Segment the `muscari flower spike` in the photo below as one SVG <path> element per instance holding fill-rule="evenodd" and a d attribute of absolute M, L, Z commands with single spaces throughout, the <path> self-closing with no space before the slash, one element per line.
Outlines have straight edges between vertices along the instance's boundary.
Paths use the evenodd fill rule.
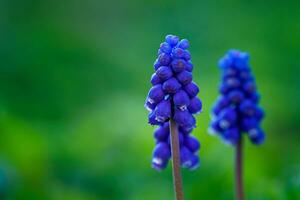
<path fill-rule="evenodd" d="M 149 92 L 146 101 L 145 106 L 149 111 L 148 120 L 149 124 L 158 126 L 154 133 L 154 137 L 156 141 L 156 145 L 153 152 L 152 167 L 159 171 L 165 169 L 171 157 L 170 134 L 169 122 L 171 118 L 177 123 L 179 131 L 178 130 L 179 138 L 181 167 L 187 168 L 191 170 L 197 168 L 199 165 L 199 158 L 197 154 L 200 148 L 200 144 L 198 140 L 190 134 L 196 126 L 196 121 L 193 115 L 201 112 L 202 108 L 202 102 L 197 96 L 199 89 L 197 85 L 192 81 L 193 77 L 192 75 L 193 67 L 189 50 L 188 52 L 189 44 L 187 39 L 180 40 L 179 37 L 172 35 L 166 35 L 165 42 L 161 43 L 158 53 L 158 57 L 154 64 L 155 73 L 152 75 L 151 80 L 152 87 Z"/>
<path fill-rule="evenodd" d="M 220 94 L 212 110 L 212 121 L 210 127 L 210 133 L 220 135 L 224 142 L 235 146 L 242 136 L 242 133 L 246 133 L 253 144 L 259 144 L 264 143 L 265 135 L 260 126 L 260 123 L 264 116 L 264 111 L 258 105 L 260 96 L 257 91 L 254 77 L 249 66 L 249 57 L 248 53 L 237 51 L 239 50 L 230 50 L 219 62 L 219 66 L 223 73 L 222 78 L 222 82 L 219 89 Z"/>

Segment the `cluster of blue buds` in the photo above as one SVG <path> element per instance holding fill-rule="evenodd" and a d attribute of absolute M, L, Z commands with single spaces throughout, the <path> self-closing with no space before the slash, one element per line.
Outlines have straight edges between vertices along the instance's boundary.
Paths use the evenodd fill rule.
<path fill-rule="evenodd" d="M 148 118 L 149 124 L 158 126 L 154 133 L 156 144 L 153 154 L 152 167 L 157 170 L 161 170 L 167 167 L 168 162 L 171 157 L 170 136 L 169 122 L 171 118 L 177 123 L 179 136 L 181 166 L 192 170 L 198 167 L 199 163 L 199 158 L 197 155 L 200 145 L 197 139 L 190 134 L 196 125 L 196 121 L 193 115 L 201 112 L 202 108 L 202 102 L 197 96 L 199 89 L 197 85 L 192 81 L 193 77 L 192 75 L 193 67 L 190 53 L 187 49 L 189 48 L 189 42 L 185 39 L 180 40 L 179 37 L 172 35 L 166 35 L 165 42 L 161 43 L 158 53 L 158 57 L 154 64 L 155 73 L 152 75 L 151 79 L 152 87 L 149 92 L 146 101 L 145 106 L 150 112 Z"/>
<path fill-rule="evenodd" d="M 257 92 L 254 76 L 252 75 L 249 63 L 249 54 L 235 50 L 230 50 L 219 62 L 219 66 L 223 72 L 221 85 L 219 89 L 220 95 L 212 110 L 212 120 L 210 128 L 211 133 L 218 133 L 226 143 L 228 143 L 235 146 L 240 139 L 243 133 L 246 133 L 250 139 L 252 143 L 257 144 L 263 143 L 265 136 L 263 131 L 260 126 L 260 123 L 264 116 L 264 112 L 258 105 L 260 96 Z"/>

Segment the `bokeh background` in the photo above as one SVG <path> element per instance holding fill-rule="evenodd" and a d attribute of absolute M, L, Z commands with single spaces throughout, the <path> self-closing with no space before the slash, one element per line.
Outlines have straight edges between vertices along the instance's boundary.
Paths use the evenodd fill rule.
<path fill-rule="evenodd" d="M 143 106 L 150 85 L 149 80 L 153 70 L 152 66 L 159 46 L 166 34 L 171 33 L 190 40 L 192 57 L 195 67 L 194 76 L 201 89 L 199 96 L 203 101 L 205 111 L 197 117 L 198 126 L 193 133 L 202 143 L 200 154 L 202 163 L 199 170 L 191 172 L 183 170 L 185 197 L 191 200 L 204 199 L 233 200 L 233 149 L 221 143 L 220 139 L 207 134 L 210 109 L 217 95 L 220 73 L 217 67 L 217 61 L 230 47 L 250 52 L 252 66 L 262 98 L 261 104 L 268 114 L 263 123 L 267 136 L 266 143 L 258 148 L 247 141 L 245 151 L 245 183 L 248 200 L 275 200 L 300 199 L 300 69 L 300 2 L 288 0 L 282 1 L 247 1 L 229 0 L 225 1 L 129 0 L 85 0 L 0 0 L 0 199 L 61 200 L 173 200 L 171 168 L 159 173 L 150 168 L 151 153 L 154 146 L 152 135 L 154 128 L 147 124 L 147 112 Z"/>

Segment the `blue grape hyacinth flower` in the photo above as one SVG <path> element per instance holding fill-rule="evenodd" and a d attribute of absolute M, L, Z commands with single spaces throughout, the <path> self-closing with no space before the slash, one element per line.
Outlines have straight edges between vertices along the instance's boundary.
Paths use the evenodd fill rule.
<path fill-rule="evenodd" d="M 198 86 L 194 83 L 192 74 L 193 68 L 190 52 L 188 51 L 189 43 L 187 39 L 180 40 L 179 37 L 172 35 L 167 35 L 164 42 L 160 46 L 158 53 L 158 57 L 154 64 L 155 73 L 152 75 L 151 80 L 152 87 L 149 92 L 146 101 L 145 106 L 149 111 L 148 120 L 149 124 L 158 126 L 154 133 L 154 137 L 156 141 L 156 145 L 153 152 L 152 165 L 153 168 L 159 171 L 167 167 L 170 158 L 172 157 L 170 143 L 170 128 L 169 122 L 171 118 L 177 123 L 178 129 L 180 148 L 180 153 L 181 167 L 187 168 L 192 170 L 199 166 L 199 158 L 197 154 L 200 148 L 200 144 L 198 140 L 190 134 L 196 126 L 196 121 L 193 115 L 201 112 L 202 108 L 202 101 L 196 96 L 199 92 Z"/>
<path fill-rule="evenodd" d="M 219 62 L 219 66 L 222 71 L 222 82 L 219 89 L 220 95 L 215 104 L 212 110 L 212 121 L 210 127 L 210 131 L 211 133 L 220 135 L 225 142 L 235 146 L 242 136 L 242 133 L 246 133 L 253 144 L 259 144 L 264 143 L 265 135 L 260 126 L 261 121 L 264 116 L 264 111 L 258 105 L 260 96 L 257 90 L 254 77 L 249 66 L 249 57 L 248 53 L 237 51 L 239 50 L 230 50 Z"/>

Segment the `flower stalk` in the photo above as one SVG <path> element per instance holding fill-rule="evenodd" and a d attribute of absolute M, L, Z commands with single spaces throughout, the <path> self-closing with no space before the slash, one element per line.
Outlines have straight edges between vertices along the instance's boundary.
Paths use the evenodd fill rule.
<path fill-rule="evenodd" d="M 176 122 L 172 119 L 170 119 L 170 126 L 171 144 L 172 162 L 173 180 L 174 188 L 176 199 L 177 200 L 183 200 L 184 198 L 184 196 L 182 184 L 182 178 L 180 168 L 180 152 L 179 145 L 178 128 Z"/>
<path fill-rule="evenodd" d="M 243 181 L 243 140 L 241 137 L 237 144 L 235 148 L 236 153 L 235 156 L 235 185 L 236 199 L 239 200 L 244 200 L 244 196 Z"/>

